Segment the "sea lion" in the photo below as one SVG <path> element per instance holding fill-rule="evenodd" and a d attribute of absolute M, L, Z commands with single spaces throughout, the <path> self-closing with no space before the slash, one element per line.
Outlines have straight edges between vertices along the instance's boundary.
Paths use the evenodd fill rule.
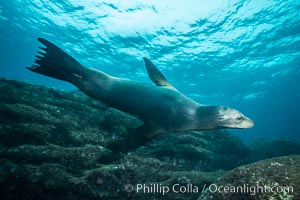
<path fill-rule="evenodd" d="M 141 118 L 144 122 L 144 124 L 122 141 L 108 147 L 114 152 L 127 152 L 144 144 L 159 134 L 179 132 L 195 130 L 208 130 L 226 128 L 250 128 L 254 126 L 254 122 L 237 110 L 223 106 L 214 106 L 202 105 L 189 98 L 178 91 L 175 87 L 170 84 L 164 76 L 158 69 L 149 59 L 145 58 L 144 59 L 149 77 L 157 86 L 111 76 L 101 71 L 83 66 L 71 56 L 55 45 L 47 40 L 42 38 L 37 39 L 46 47 L 38 47 L 42 50 L 36 56 L 35 63 L 30 67 L 25 68 L 37 73 L 72 83 L 74 85 L 90 97 L 102 101 L 115 108 L 135 115 Z"/>

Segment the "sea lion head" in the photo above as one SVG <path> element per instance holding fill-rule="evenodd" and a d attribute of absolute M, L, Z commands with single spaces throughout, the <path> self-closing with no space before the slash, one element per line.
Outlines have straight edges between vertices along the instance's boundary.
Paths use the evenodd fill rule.
<path fill-rule="evenodd" d="M 218 127 L 223 128 L 240 128 L 242 129 L 247 128 L 251 128 L 254 126 L 254 122 L 249 118 L 244 115 L 240 112 L 238 110 L 227 107 L 222 106 L 218 106 L 217 108 L 216 115 L 216 120 L 215 118 Z"/>

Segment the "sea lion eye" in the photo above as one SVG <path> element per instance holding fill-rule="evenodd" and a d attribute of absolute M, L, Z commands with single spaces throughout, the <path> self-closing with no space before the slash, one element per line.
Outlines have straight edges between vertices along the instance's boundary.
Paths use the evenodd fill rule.
<path fill-rule="evenodd" d="M 239 117 L 238 117 L 235 119 L 239 122 L 243 120 L 243 117 L 241 116 Z"/>
<path fill-rule="evenodd" d="M 226 119 L 223 117 L 218 117 L 218 121 L 219 119 L 220 121 Z"/>

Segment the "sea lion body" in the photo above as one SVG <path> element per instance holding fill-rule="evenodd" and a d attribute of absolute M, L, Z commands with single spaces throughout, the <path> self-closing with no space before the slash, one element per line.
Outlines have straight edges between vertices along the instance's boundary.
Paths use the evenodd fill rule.
<path fill-rule="evenodd" d="M 158 69 L 151 61 L 145 58 L 144 59 L 149 78 L 156 84 L 156 86 L 121 78 L 113 77 L 101 71 L 85 67 L 78 62 L 74 58 L 52 43 L 44 39 L 37 39 L 47 47 L 41 47 L 44 52 L 38 52 L 35 62 L 31 67 L 26 67 L 31 71 L 58 79 L 67 81 L 73 84 L 90 97 L 104 102 L 117 109 L 139 116 L 145 123 L 137 129 L 135 133 L 130 134 L 122 141 L 117 144 L 110 145 L 110 149 L 115 152 L 126 152 L 144 144 L 159 134 L 195 130 L 209 130 L 221 128 L 249 128 L 253 126 L 253 122 L 237 110 L 222 106 L 207 106 L 199 104 L 181 93 L 173 86 L 172 86 Z"/>
<path fill-rule="evenodd" d="M 143 84 L 139 82 L 123 79 L 111 77 L 109 83 L 106 87 L 100 87 L 96 85 L 97 79 L 92 84 L 89 80 L 87 84 L 77 84 L 76 86 L 86 93 L 87 95 L 99 100 L 103 101 L 115 108 L 138 116 L 147 122 L 151 122 L 157 124 L 157 128 L 161 129 L 162 132 L 176 132 L 185 130 L 185 131 L 194 129 L 193 125 L 195 117 L 195 112 L 200 105 L 179 92 L 162 87 L 158 87 L 148 84 Z"/>

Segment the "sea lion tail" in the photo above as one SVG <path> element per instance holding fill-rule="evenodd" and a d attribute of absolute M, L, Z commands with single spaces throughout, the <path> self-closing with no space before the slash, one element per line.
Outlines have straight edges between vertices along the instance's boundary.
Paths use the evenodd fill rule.
<path fill-rule="evenodd" d="M 47 76 L 61 80 L 67 81 L 73 83 L 79 78 L 83 75 L 86 70 L 87 69 L 71 56 L 55 45 L 47 40 L 42 38 L 38 38 L 38 41 L 45 45 L 47 47 L 38 47 L 43 51 L 39 51 L 34 63 L 31 67 L 25 67 L 31 71 Z"/>

